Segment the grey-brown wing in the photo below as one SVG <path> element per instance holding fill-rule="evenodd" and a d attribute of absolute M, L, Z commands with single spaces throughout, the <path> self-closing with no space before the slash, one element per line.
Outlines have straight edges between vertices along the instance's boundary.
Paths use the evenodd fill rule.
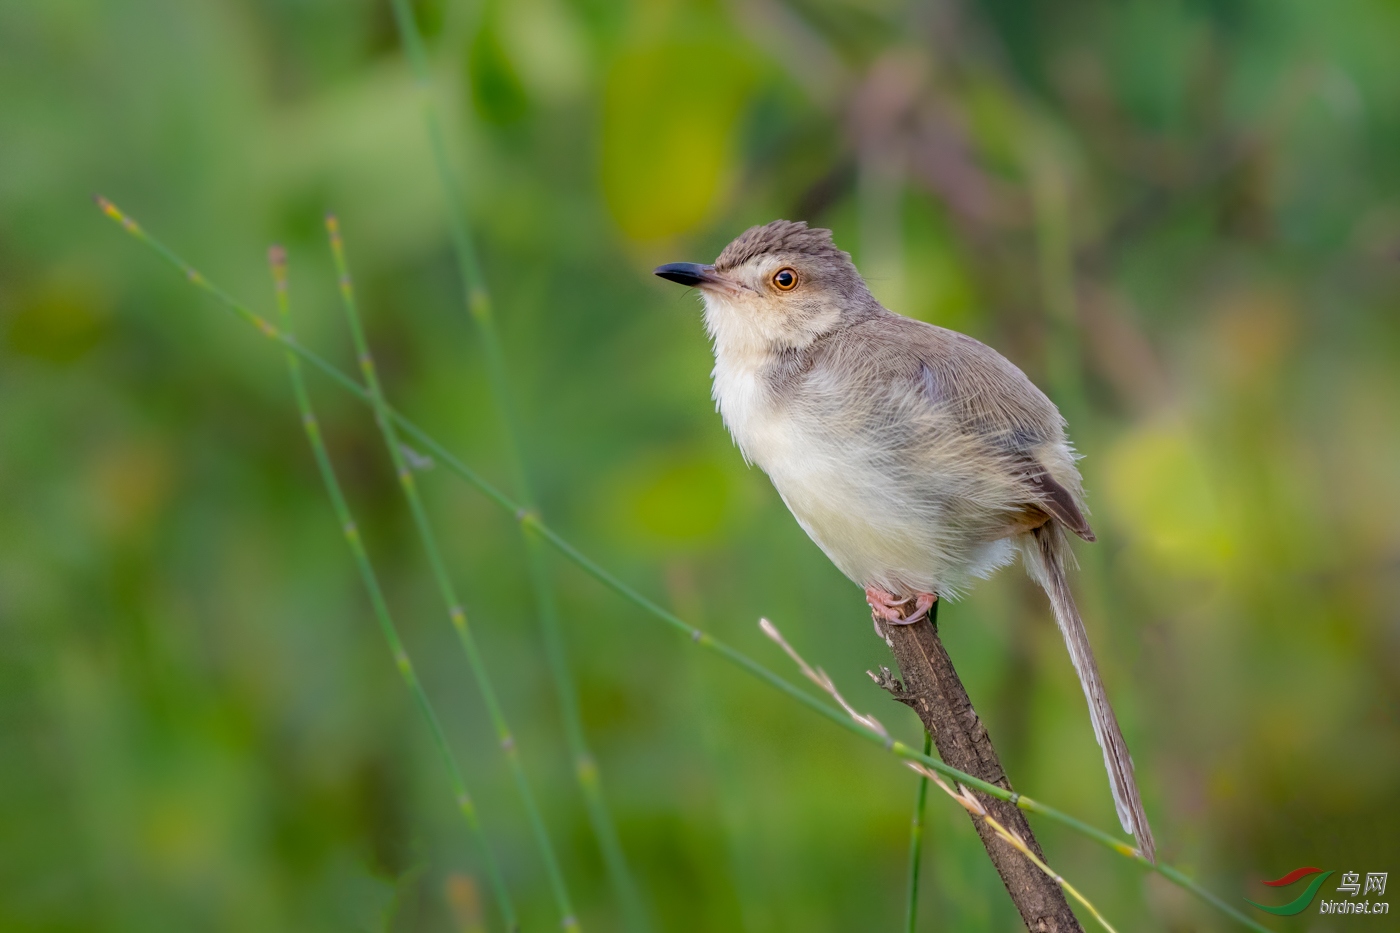
<path fill-rule="evenodd" d="M 1048 474 L 1042 466 L 1033 460 L 1028 460 L 1025 478 L 1026 484 L 1036 497 L 1037 505 L 1075 534 L 1086 541 L 1093 542 L 1096 537 L 1082 510 L 1071 493 Z"/>
<path fill-rule="evenodd" d="M 968 430 L 979 435 L 1004 454 L 1006 467 L 1019 473 L 1027 489 L 1028 506 L 1036 507 L 1083 539 L 1094 542 L 1095 535 L 1074 493 L 1051 475 L 1036 454 L 1048 445 L 1064 443 L 1064 420 L 1053 404 L 1020 370 L 993 349 L 966 335 L 910 321 L 913 327 L 903 328 L 922 359 L 913 377 L 919 392 L 933 403 L 949 407 Z"/>

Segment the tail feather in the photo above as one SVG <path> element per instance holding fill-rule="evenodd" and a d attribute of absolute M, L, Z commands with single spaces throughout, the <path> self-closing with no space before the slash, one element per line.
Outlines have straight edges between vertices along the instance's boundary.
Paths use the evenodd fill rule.
<path fill-rule="evenodd" d="M 1095 736 L 1102 750 L 1118 815 L 1124 830 L 1134 835 L 1144 856 L 1155 863 L 1155 844 L 1135 780 L 1133 763 L 1109 700 L 1083 624 L 1065 575 L 1067 544 L 1062 530 L 1056 522 L 1050 522 L 1031 532 L 1033 540 L 1022 549 L 1028 573 L 1045 589 L 1087 699 Z"/>

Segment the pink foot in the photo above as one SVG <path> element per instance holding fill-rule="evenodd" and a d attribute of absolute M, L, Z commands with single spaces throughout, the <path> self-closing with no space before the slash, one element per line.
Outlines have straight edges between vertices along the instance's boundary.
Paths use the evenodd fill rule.
<path fill-rule="evenodd" d="M 918 593 L 912 597 L 901 599 L 886 591 L 877 587 L 867 587 L 865 591 L 866 599 L 874 617 L 892 624 L 903 625 L 916 623 L 926 617 L 937 598 L 936 594 L 926 593 Z"/>

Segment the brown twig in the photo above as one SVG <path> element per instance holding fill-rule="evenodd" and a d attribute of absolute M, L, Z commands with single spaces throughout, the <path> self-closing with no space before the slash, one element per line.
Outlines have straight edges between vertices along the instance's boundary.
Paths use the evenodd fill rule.
<path fill-rule="evenodd" d="M 917 714 L 932 737 L 944 763 L 1008 790 L 1012 790 L 988 733 L 977 714 L 936 631 L 937 602 L 927 618 L 914 624 L 894 625 L 877 619 L 876 623 L 896 659 L 903 682 L 895 681 L 886 670 L 872 677 Z M 1082 928 L 1068 905 L 1061 879 L 1044 867 L 1044 855 L 1023 813 L 1015 804 L 961 788 L 968 800 L 965 804 L 988 855 L 1031 933 L 1082 933 Z"/>
<path fill-rule="evenodd" d="M 1083 906 L 1108 933 L 1117 933 L 1113 927 L 1084 895 L 1046 864 L 1042 854 L 1023 818 L 1016 824 L 1003 824 L 984 802 L 986 795 L 980 796 L 961 783 L 955 789 L 944 776 L 921 762 L 907 761 L 907 766 L 932 782 L 967 811 L 984 839 L 994 837 L 1014 849 L 1053 886 L 1057 886 Z M 784 651 L 804 675 L 837 703 L 853 720 L 892 743 L 893 739 L 881 722 L 872 715 L 859 713 L 841 694 L 825 670 L 811 667 L 784 638 L 772 622 L 760 618 L 760 629 Z M 878 675 L 867 671 L 877 684 L 894 695 L 897 700 L 917 709 L 921 698 L 906 690 L 883 666 Z M 1027 921 L 1031 931 L 1081 930 L 1073 915 L 1068 913 L 1069 925 L 1055 925 L 1038 918 L 1036 924 Z M 1001 801 L 1021 816 L 1014 798 L 1011 802 Z"/>

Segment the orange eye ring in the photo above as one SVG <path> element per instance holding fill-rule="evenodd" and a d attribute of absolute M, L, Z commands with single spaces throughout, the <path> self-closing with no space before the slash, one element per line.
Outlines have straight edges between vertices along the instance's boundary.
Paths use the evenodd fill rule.
<path fill-rule="evenodd" d="M 796 271 L 788 267 L 784 267 L 776 272 L 772 278 L 773 285 L 780 290 L 785 291 L 789 291 L 795 288 L 799 281 L 799 277 Z"/>

